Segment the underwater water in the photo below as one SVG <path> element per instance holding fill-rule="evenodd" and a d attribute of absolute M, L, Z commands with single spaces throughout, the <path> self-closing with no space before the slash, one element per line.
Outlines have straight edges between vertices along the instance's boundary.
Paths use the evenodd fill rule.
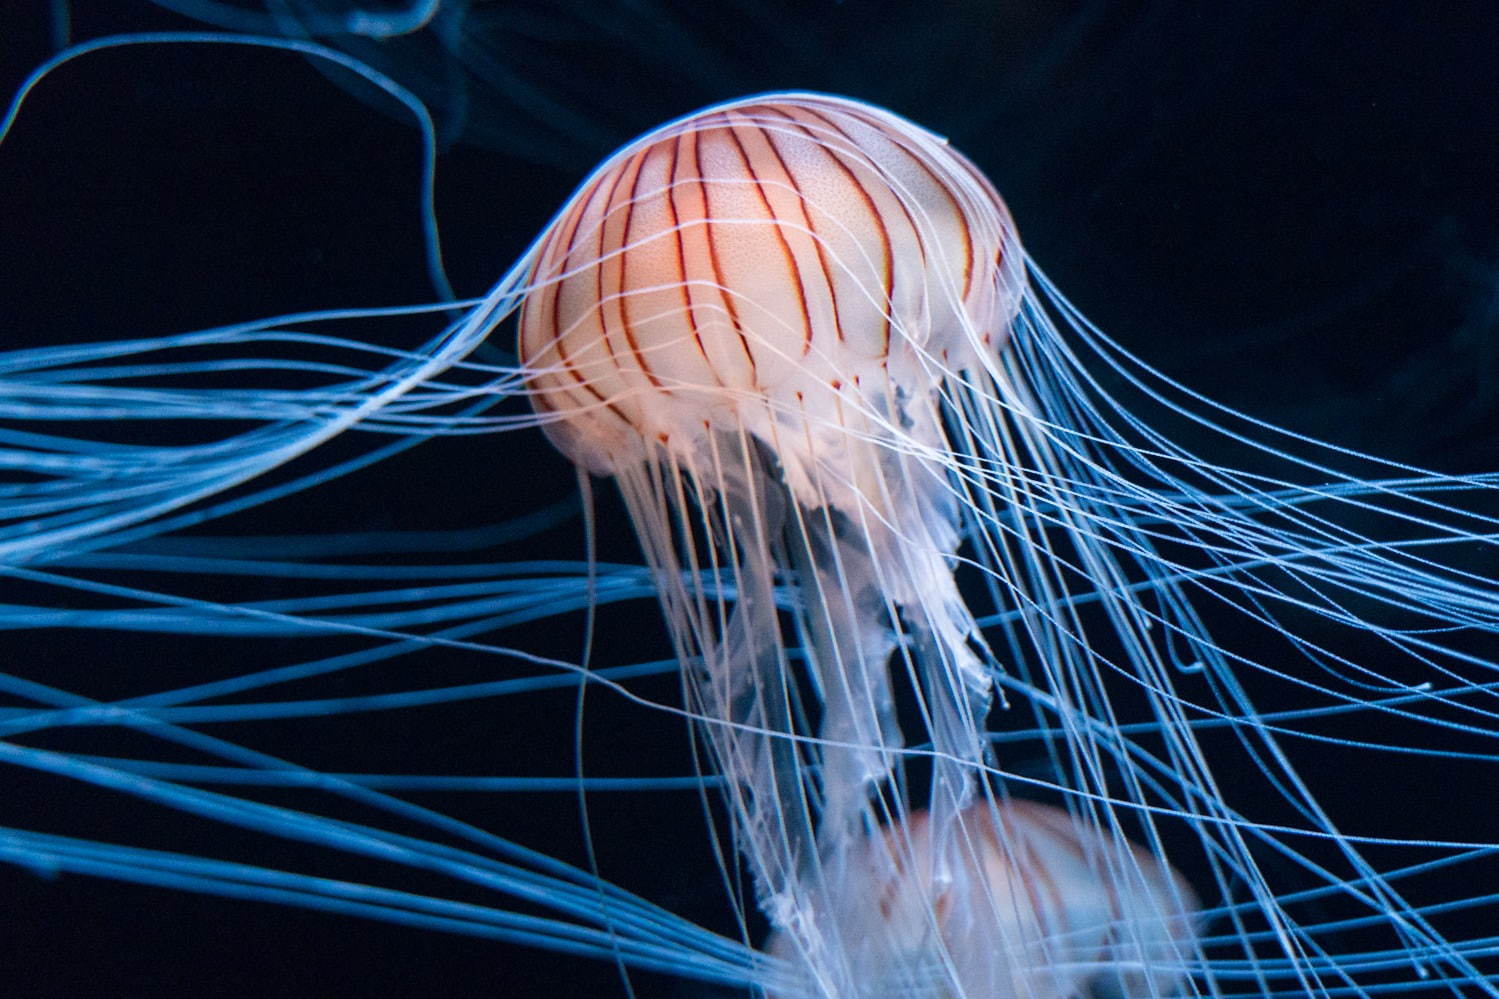
<path fill-rule="evenodd" d="M 1493 26 L 1400 16 L 1302 21 L 1291 9 L 1207 25 L 1160 7 L 1059 17 L 966 11 L 916 32 L 845 3 L 815 10 L 805 25 L 762 17 L 749 36 L 783 39 L 746 59 L 732 30 L 687 19 L 683 33 L 709 55 L 679 81 L 646 76 L 627 89 L 606 71 L 644 61 L 627 45 L 578 74 L 607 93 L 564 96 L 596 133 L 564 128 L 562 148 L 453 146 L 441 156 L 436 198 L 449 271 L 460 295 L 481 294 L 510 264 L 597 160 L 639 131 L 713 100 L 771 87 L 808 86 L 881 102 L 951 137 L 1002 189 L 1031 255 L 1084 313 L 1138 354 L 1208 397 L 1307 434 L 1452 474 L 1494 470 L 1493 142 L 1482 56 Z M 0 150 L 13 261 L 4 278 L 13 348 L 161 335 L 300 310 L 432 302 L 419 218 L 420 147 L 412 130 L 356 102 L 293 55 L 159 46 L 89 55 L 44 81 Z M 609 995 L 626 989 L 609 963 L 337 915 L 48 873 L 36 863 L 5 872 L 26 918 L 11 965 L 23 994 L 65 994 L 100 978 L 125 995 L 198 987 L 222 993 L 416 992 L 438 981 L 459 994 Z M 699 765 L 685 720 L 597 691 L 579 705 L 572 683 L 558 690 L 356 711 L 348 706 L 278 720 L 176 717 L 189 726 L 326 773 L 556 777 L 562 790 L 405 790 L 404 798 L 579 865 L 589 865 L 573 778 L 579 738 L 587 775 L 693 778 Z M 181 533 L 227 539 L 191 549 L 272 561 L 456 566 L 491 589 L 423 594 L 412 606 L 498 594 L 499 563 L 568 560 L 527 574 L 564 581 L 529 589 L 559 603 L 585 592 L 574 473 L 533 430 L 430 441 L 339 480 Z M 135 697 L 366 647 L 357 637 L 269 637 L 67 626 L 28 631 L 17 613 L 7 643 L 10 675 L 103 701 Z M 1420 745 L 1467 754 L 1406 759 L 1319 744 L 1298 757 L 1338 824 L 1388 838 L 1499 841 L 1482 793 L 1494 764 L 1483 736 L 1419 729 Z M 739 935 L 703 813 L 714 808 L 688 778 L 676 790 L 594 790 L 585 800 L 592 845 L 602 877 L 731 938 Z M 140 804 L 127 794 L 19 772 L 7 825 L 360 880 L 377 876 L 369 862 Z M 505 680 L 537 671 L 472 648 L 429 649 L 382 664 L 244 697 L 249 703 L 338 698 Z M 72 567 L 87 578 L 200 600 L 272 601 L 348 590 L 289 566 L 267 576 L 148 571 L 127 559 Z M 600 610 L 593 655 L 599 666 L 657 661 L 671 654 L 647 584 L 622 573 L 629 602 Z M 199 763 L 200 758 L 115 726 L 56 725 L 16 740 L 65 753 Z M 574 662 L 582 655 L 585 613 L 546 603 L 547 617 L 507 626 L 497 644 Z M 638 564 L 631 529 L 608 488 L 599 489 L 598 549 L 604 563 Z M 19 581 L 10 604 L 94 611 L 123 599 Z M 539 6 L 529 27 L 538 89 L 557 95 L 561 44 L 536 26 L 568 21 Z M 370 810 L 299 789 L 227 790 L 325 815 L 368 821 Z M 382 884 L 492 905 L 483 890 L 431 872 L 378 872 Z M 391 347 L 419 347 L 441 324 L 433 315 L 358 326 Z M 1463 868 L 1423 886 L 1435 898 L 1483 898 L 1490 886 Z M 1394 742 L 1415 734 L 1363 712 L 1339 735 Z M 714 987 L 632 972 L 639 994 L 703 994 Z M 120 443 L 170 443 L 182 429 L 131 423 L 118 429 Z M 140 21 L 95 26 L 76 13 L 77 37 L 174 24 L 146 10 Z M 677 682 L 669 672 L 628 687 L 637 696 L 673 704 Z M 1453 939 L 1483 939 L 1483 908 L 1449 915 Z M 297 469 L 328 468 L 362 447 L 335 439 Z M 6 71 L 45 59 L 49 32 L 40 25 Z M 1460 566 L 1492 580 L 1493 556 L 1457 548 Z M 1210 439 L 1184 420 L 1162 430 L 1196 450 Z M 311 534 L 342 539 L 347 550 L 259 539 Z M 1266 690 L 1261 710 L 1295 710 L 1292 694 Z M 1046 759 L 1006 758 L 1017 773 L 1045 774 Z M 839 42 L 837 60 L 817 62 L 820 39 Z M 391 820 L 404 833 L 439 839 L 433 828 Z M 1467 646 L 1480 661 L 1496 653 L 1480 634 Z M 1241 655 L 1263 659 L 1249 633 Z M 523 115 L 505 126 L 521 142 Z M 767 928 L 751 914 L 751 943 Z"/>

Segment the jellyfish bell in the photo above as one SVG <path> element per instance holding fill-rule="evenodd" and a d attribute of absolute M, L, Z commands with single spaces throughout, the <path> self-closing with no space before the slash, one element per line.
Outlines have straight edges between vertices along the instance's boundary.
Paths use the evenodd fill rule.
<path fill-rule="evenodd" d="M 706 465 L 710 434 L 746 432 L 773 446 L 786 483 L 800 502 L 852 512 L 858 505 L 843 493 L 866 483 L 852 454 L 851 435 L 875 433 L 878 421 L 898 420 L 908 399 L 928 399 L 945 373 L 982 367 L 981 355 L 995 350 L 1018 306 L 1024 279 L 1013 222 L 990 182 L 942 139 L 885 111 L 844 98 L 779 93 L 709 108 L 650 133 L 616 153 L 583 185 L 545 233 L 520 322 L 520 344 L 537 407 L 558 417 L 545 428 L 568 457 L 603 475 L 646 460 L 657 445 L 678 462 Z"/>
<path fill-rule="evenodd" d="M 895 440 L 931 448 L 946 447 L 931 407 L 944 377 L 983 367 L 1017 309 L 1024 280 L 1013 226 L 999 197 L 979 172 L 942 140 L 890 114 L 851 100 L 785 93 L 709 108 L 646 136 L 614 155 L 578 192 L 545 234 L 520 319 L 520 346 L 534 405 L 547 416 L 543 426 L 564 453 L 597 474 L 617 474 L 651 461 L 705 470 L 725 460 L 712 443 L 718 434 L 748 435 L 771 449 L 780 475 L 792 495 L 806 507 L 830 507 L 849 517 L 873 507 L 887 516 L 868 529 L 896 531 L 902 519 L 870 464 L 876 449 Z"/>
<path fill-rule="evenodd" d="M 805 918 L 822 924 L 825 938 L 840 941 L 845 970 L 858 982 L 858 994 L 875 997 L 960 996 L 964 999 L 1066 999 L 1084 995 L 1102 999 L 1139 999 L 1180 994 L 1200 928 L 1196 897 L 1184 879 L 1156 856 L 1050 805 L 1014 799 L 971 804 L 958 818 L 958 834 L 938 843 L 928 813 L 920 810 L 870 836 L 828 871 L 833 883 Z M 766 945 L 769 952 L 797 966 L 796 939 L 777 932 Z"/>

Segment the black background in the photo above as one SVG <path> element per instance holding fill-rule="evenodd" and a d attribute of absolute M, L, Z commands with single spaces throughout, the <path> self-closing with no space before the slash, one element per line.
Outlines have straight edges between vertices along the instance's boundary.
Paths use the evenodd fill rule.
<path fill-rule="evenodd" d="M 952 138 L 1004 192 L 1031 255 L 1092 319 L 1169 374 L 1233 406 L 1336 442 L 1449 471 L 1499 469 L 1499 209 L 1498 16 L 1483 4 L 1300 5 L 1095 4 L 1064 13 L 1042 3 L 912 4 L 847 2 L 637 6 L 588 15 L 568 4 L 474 5 L 475 51 L 508 73 L 505 91 L 472 77 L 458 100 L 462 71 L 419 44 L 394 43 L 370 54 L 423 88 L 451 140 L 439 167 L 438 206 L 450 270 L 460 295 L 479 294 L 509 265 L 594 162 L 638 132 L 708 102 L 766 89 L 825 89 L 882 104 Z M 0 347 L 160 334 L 300 309 L 429 301 L 416 208 L 418 145 L 410 128 L 351 96 L 300 57 L 241 49 L 152 46 L 89 55 L 43 82 L 0 151 Z M 0 944 L 6 995 L 623 995 L 618 973 L 606 965 L 298 910 L 6 869 L 0 875 L 10 914 Z M 388 467 L 217 527 L 220 532 L 361 532 L 468 527 L 500 520 L 572 494 L 573 472 L 538 439 L 511 435 L 421 447 Z M 525 705 L 476 705 L 223 732 L 325 769 L 430 773 L 570 773 L 572 695 Z M 5 639 L 6 669 L 102 698 L 185 684 L 211 666 L 230 673 L 313 655 L 290 644 L 91 637 L 46 632 Z M 692 919 L 731 933 L 694 801 L 591 797 L 603 872 Z M 19 775 L 5 823 L 301 868 L 306 853 Z M 590 772 L 688 773 L 684 727 L 594 701 L 589 706 Z M 422 803 L 581 862 L 577 801 L 567 796 L 424 796 Z M 8 89 L 50 53 L 48 3 L 8 8 L 0 36 L 0 83 Z M 1403 812 L 1470 808 L 1493 772 L 1475 768 L 1390 789 Z M 74 12 L 74 38 L 189 24 L 142 4 Z M 648 604 L 605 634 L 609 657 L 620 662 L 664 655 Z M 582 557 L 576 520 L 516 547 L 473 558 Z M 621 514 L 602 490 L 601 543 L 606 556 L 635 557 Z M 493 662 L 402 662 L 452 679 L 496 677 Z M 580 622 L 568 617 L 562 638 L 523 633 L 513 641 L 575 657 Z M 632 977 L 638 995 L 705 995 L 711 991 L 647 975 Z M 317 870 L 358 878 L 360 865 L 319 858 Z M 396 689 L 420 684 L 394 670 L 366 681 Z M 146 752 L 104 737 L 69 747 Z M 388 334 L 414 346 L 427 331 L 413 324 Z M 412 878 L 403 888 L 460 893 Z"/>

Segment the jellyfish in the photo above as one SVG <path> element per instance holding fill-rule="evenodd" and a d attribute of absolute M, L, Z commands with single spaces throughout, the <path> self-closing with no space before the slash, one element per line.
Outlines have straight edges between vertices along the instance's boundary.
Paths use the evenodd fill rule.
<path fill-rule="evenodd" d="M 934 862 L 933 851 L 938 848 L 928 812 L 919 812 L 857 845 L 833 891 L 818 899 L 812 919 L 831 926 L 851 950 L 850 961 L 859 968 L 860 994 L 898 996 L 938 994 L 990 997 L 1070 995 L 1121 996 L 1174 995 L 1195 935 L 1193 920 L 1180 910 L 1190 907 L 1191 889 L 1153 855 L 1130 848 L 1139 880 L 1126 888 L 1108 873 L 1119 868 L 1118 844 L 1059 809 L 1013 798 L 991 813 L 980 805 L 959 816 L 960 844 L 944 866 Z M 766 945 L 772 953 L 792 949 L 788 937 L 777 934 Z M 940 865 L 947 867 L 939 883 L 933 876 Z"/>
<path fill-rule="evenodd" d="M 519 319 L 520 355 L 531 398 L 555 444 L 582 467 L 617 479 L 659 583 L 679 658 L 685 663 L 706 739 L 733 799 L 734 831 L 773 923 L 817 968 L 814 976 L 828 995 L 896 994 L 864 982 L 867 966 L 819 901 L 865 875 L 845 853 L 876 830 L 879 816 L 904 817 L 919 783 L 929 785 L 924 857 L 935 885 L 962 878 L 952 843 L 990 753 L 985 741 L 994 659 L 953 577 L 966 510 L 997 509 L 1014 444 L 1001 412 L 986 408 L 1010 381 L 998 361 L 1023 298 L 1022 254 L 1004 203 L 975 167 L 936 136 L 867 105 L 819 95 L 784 94 L 741 101 L 703 111 L 628 146 L 596 171 L 543 236 Z M 902 672 L 918 700 L 930 774 L 906 773 L 891 671 Z M 736 598 L 729 611 L 691 580 L 730 578 Z M 794 579 L 793 623 L 785 630 L 776 590 L 778 578 Z M 804 654 L 805 690 L 789 663 L 792 646 Z M 978 887 L 953 887 L 950 898 L 984 899 Z M 992 573 L 1018 589 L 1019 564 Z M 995 538 L 976 559 L 995 559 L 1005 542 Z M 1021 882 L 1043 876 L 1017 863 Z"/>
<path fill-rule="evenodd" d="M 1055 780 L 1085 794 L 1091 819 L 1120 837 L 1119 809 L 1139 808 L 1153 837 L 1155 796 L 1120 729 L 1105 671 L 1132 676 L 1150 705 L 1166 753 L 1191 773 L 1202 758 L 1174 672 L 1227 666 L 1185 592 L 1192 570 L 1156 547 L 1183 532 L 1199 546 L 1224 530 L 1263 558 L 1275 549 L 1236 474 L 1154 439 L 1149 451 L 1076 403 L 1086 393 L 1046 383 L 1068 367 L 1051 346 L 1052 323 L 1028 292 L 1013 224 L 993 187 L 942 140 L 881 111 L 837 98 L 789 93 L 716 106 L 627 145 L 588 180 L 543 236 L 518 325 L 530 396 L 555 444 L 586 469 L 616 477 L 659 584 L 680 660 L 687 664 L 693 704 L 733 802 L 733 838 L 753 871 L 758 902 L 827 995 L 885 994 L 829 912 L 861 866 L 850 858 L 885 819 L 902 820 L 925 794 L 929 874 L 946 899 L 982 900 L 982 891 L 946 883 L 962 876 L 953 839 L 993 759 L 987 741 L 990 685 L 1008 669 L 1026 676 L 1025 696 L 1060 714 Z M 1221 875 L 1247 881 L 1294 965 L 1313 943 L 1264 889 L 1258 859 L 1204 772 L 1179 798 Z M 1343 859 L 1370 884 L 1366 902 L 1435 953 L 1465 965 L 1349 843 Z M 961 560 L 985 580 L 993 614 L 1021 622 L 1007 637 L 1006 660 L 988 646 L 954 579 Z M 1326 822 L 1267 732 L 1263 766 L 1310 822 Z M 1092 506 L 1101 496 L 1124 504 L 1149 494 L 1151 528 Z M 1179 489 L 1199 472 L 1224 492 L 1166 499 L 1164 462 Z M 1102 629 L 1074 611 L 1079 579 L 1107 611 Z M 891 674 L 901 675 L 918 710 L 902 731 Z M 728 576 L 735 596 L 731 611 L 693 582 Z M 1230 686 L 1220 709 L 1253 714 L 1247 695 Z M 920 772 L 901 756 L 914 742 L 930 764 Z M 791 607 L 777 606 L 776 579 L 790 579 Z M 791 667 L 791 647 L 802 654 L 805 683 Z"/>
<path fill-rule="evenodd" d="M 69 837 L 53 815 L 5 832 L 3 857 L 27 878 L 87 875 L 334 913 L 599 959 L 599 964 L 773 996 L 844 994 L 1267 995 L 1491 994 L 1492 833 L 1460 834 L 1448 815 L 1408 816 L 1377 795 L 1410 759 L 1429 772 L 1491 765 L 1492 477 L 1442 474 L 1321 444 L 1220 404 L 1143 360 L 1088 322 L 1027 254 L 989 181 L 936 136 L 859 100 L 779 93 L 711 108 L 649 134 L 606 162 L 486 294 L 386 308 L 316 308 L 189 332 L 38 344 L 5 353 L 7 625 L 30 655 L 5 676 L 4 760 L 26 788 L 74 788 L 133 804 Z M 710 857 L 709 877 L 665 893 L 633 879 L 614 854 L 675 795 L 674 823 Z M 606 488 L 537 512 L 532 487 L 564 463 L 522 443 L 539 428 L 583 467 L 618 479 L 648 563 L 637 561 Z M 403 507 L 402 491 L 460 466 L 483 485 L 455 490 L 514 515 L 482 533 L 421 529 L 448 511 Z M 79 676 L 68 651 L 89 634 L 131 651 L 166 635 L 179 674 Z M 689 773 L 582 764 L 619 729 L 694 745 L 703 753 Z M 440 758 L 451 733 L 423 711 L 484 711 L 494 772 L 453 775 Z M 552 830 L 515 829 L 556 792 L 581 798 L 589 839 L 579 853 Z M 226 35 L 190 44 L 277 46 L 358 76 L 360 63 L 319 42 Z M 214 836 L 166 847 L 133 819 L 158 809 Z M 396 519 L 358 533 L 319 524 L 317 497 L 344 513 L 385 506 Z M 671 627 L 672 655 L 639 654 L 628 633 L 653 630 L 658 603 Z M 400 82 L 374 71 L 359 86 L 421 123 Z M 851 332 L 801 352 L 807 324 L 836 312 Z M 442 787 L 487 791 L 494 809 L 427 797 Z M 349 765 L 355 730 L 383 746 L 363 771 Z M 435 275 L 444 264 L 431 226 L 412 241 Z M 696 898 L 729 900 L 711 930 Z M 289 844 L 289 856 L 244 849 L 249 839 Z M 789 159 L 745 179 L 770 150 Z"/>

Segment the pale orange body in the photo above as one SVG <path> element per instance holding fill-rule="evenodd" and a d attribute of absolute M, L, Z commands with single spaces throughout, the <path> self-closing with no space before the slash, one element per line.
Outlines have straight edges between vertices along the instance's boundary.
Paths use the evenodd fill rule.
<path fill-rule="evenodd" d="M 840 426 L 862 431 L 889 393 L 935 382 L 942 372 L 921 366 L 967 367 L 999 341 L 1018 304 L 1023 279 L 1014 228 L 996 191 L 969 162 L 940 139 L 884 112 L 842 98 L 781 94 L 710 109 L 645 137 L 616 154 L 587 181 L 555 220 L 541 244 L 520 321 L 520 349 L 537 409 L 558 418 L 548 429 L 564 452 L 597 473 L 640 459 L 645 442 L 661 443 L 681 458 L 701 445 L 702 428 L 741 430 L 782 445 L 778 452 L 799 485 L 812 458 L 798 437 L 833 436 Z"/>

